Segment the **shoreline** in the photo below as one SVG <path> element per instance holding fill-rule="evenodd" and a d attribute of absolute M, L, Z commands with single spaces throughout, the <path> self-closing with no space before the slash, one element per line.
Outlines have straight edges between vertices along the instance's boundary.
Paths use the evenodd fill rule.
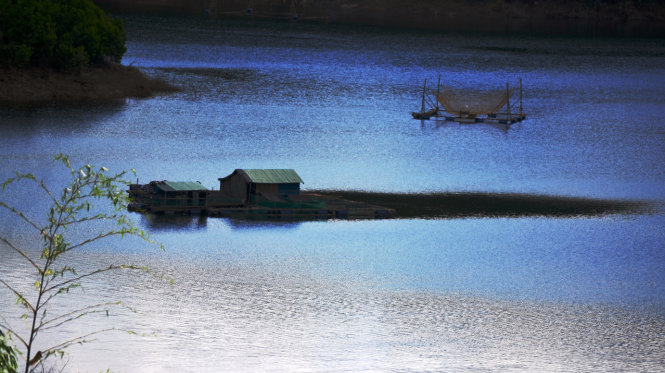
<path fill-rule="evenodd" d="M 450 32 L 473 32 L 507 34 L 526 33 L 548 35 L 656 37 L 665 37 L 665 3 L 655 1 L 617 0 L 598 0 L 593 2 L 581 0 L 416 0 L 409 2 L 394 0 L 332 0 L 324 1 L 256 0 L 252 2 L 237 0 L 143 0 L 138 2 L 133 0 L 93 0 L 97 5 L 107 11 L 126 14 L 165 15 L 184 15 L 217 18 L 227 17 L 295 20 L 306 22 L 420 29 Z"/>
<path fill-rule="evenodd" d="M 178 88 L 164 81 L 148 77 L 137 68 L 118 64 L 111 64 L 100 67 L 85 67 L 78 71 L 65 73 L 43 68 L 9 69 L 0 69 L 0 85 L 4 86 L 0 93 L 0 106 L 11 107 L 34 106 L 52 104 L 79 104 L 111 102 L 131 97 L 142 98 L 150 97 L 163 93 L 176 92 Z"/>

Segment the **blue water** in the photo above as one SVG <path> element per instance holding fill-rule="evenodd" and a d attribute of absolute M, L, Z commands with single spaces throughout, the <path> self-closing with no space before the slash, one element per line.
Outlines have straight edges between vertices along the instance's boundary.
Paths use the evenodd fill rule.
<path fill-rule="evenodd" d="M 343 189 L 398 192 L 465 191 L 514 192 L 651 201 L 654 207 L 649 214 L 566 218 L 472 218 L 468 219 L 298 222 L 259 222 L 191 217 L 160 219 L 131 214 L 133 220 L 167 248 L 164 252 L 132 240 L 110 241 L 88 247 L 74 257 L 77 266 L 102 266 L 109 261 L 144 263 L 176 280 L 172 287 L 158 280 L 116 276 L 93 281 L 84 298 L 93 302 L 100 295 L 121 299 L 149 314 L 144 318 L 121 312 L 118 320 L 157 332 L 158 338 L 127 341 L 124 336 L 105 337 L 106 343 L 73 350 L 73 365 L 83 370 L 157 371 L 280 370 L 298 371 L 341 370 L 512 370 L 516 371 L 657 370 L 664 368 L 665 252 L 664 248 L 665 152 L 665 45 L 662 40 L 470 35 L 294 23 L 146 17 L 127 17 L 128 49 L 123 61 L 182 88 L 180 92 L 148 99 L 129 99 L 115 104 L 0 110 L 0 177 L 11 177 L 14 170 L 33 172 L 55 186 L 66 178 L 50 160 L 56 152 L 68 153 L 76 164 L 94 163 L 116 170 L 135 168 L 141 183 L 153 180 L 197 180 L 210 187 L 237 168 L 295 168 L 305 182 L 303 189 Z M 497 89 L 523 81 L 526 120 L 511 127 L 412 120 L 409 113 L 418 109 L 423 80 L 434 81 L 440 76 L 445 85 L 461 88 Z M 47 199 L 30 191 L 11 187 L 0 196 L 37 217 L 43 217 Z M 20 281 L 28 269 L 2 246 L 0 275 Z M 31 232 L 2 211 L 0 234 L 29 243 Z M 112 321 L 100 320 L 64 331 L 64 337 L 94 325 L 106 326 Z M 0 289 L 1 309 L 10 309 L 14 297 Z"/>

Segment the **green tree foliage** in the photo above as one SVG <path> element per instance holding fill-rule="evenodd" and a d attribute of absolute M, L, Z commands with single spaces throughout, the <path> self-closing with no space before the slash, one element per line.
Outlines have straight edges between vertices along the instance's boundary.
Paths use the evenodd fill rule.
<path fill-rule="evenodd" d="M 121 20 L 109 17 L 90 0 L 0 0 L 0 66 L 24 67 L 29 65 L 62 69 L 69 69 L 90 64 L 99 64 L 107 61 L 119 62 L 126 50 L 125 45 L 126 38 Z"/>
<path fill-rule="evenodd" d="M 57 155 L 55 161 L 64 165 L 71 177 L 71 182 L 55 194 L 43 181 L 28 173 L 20 173 L 0 184 L 3 191 L 19 182 L 31 184 L 46 195 L 51 202 L 43 223 L 0 200 L 0 208 L 7 210 L 34 232 L 41 243 L 39 250 L 25 248 L 25 243 L 14 242 L 0 234 L 0 250 L 8 250 L 24 260 L 27 266 L 34 270 L 34 276 L 27 279 L 29 286 L 22 286 L 7 278 L 0 278 L 0 286 L 14 295 L 25 313 L 18 317 L 19 323 L 12 322 L 4 310 L 0 310 L 0 360 L 4 369 L 6 359 L 8 368 L 0 373 L 16 372 L 16 351 L 25 359 L 25 373 L 43 365 L 44 361 L 52 355 L 63 356 L 66 348 L 73 344 L 87 342 L 87 337 L 116 328 L 91 331 L 84 335 L 35 351 L 35 341 L 39 335 L 66 325 L 73 321 L 92 314 L 108 314 L 110 307 L 119 306 L 121 302 L 105 302 L 81 307 L 55 314 L 47 312 L 52 301 L 67 294 L 76 294 L 72 291 L 81 286 L 86 279 L 109 271 L 128 270 L 149 271 L 144 267 L 129 265 L 111 265 L 89 271 L 79 272 L 66 254 L 98 241 L 116 236 L 134 235 L 146 241 L 152 242 L 144 232 L 136 228 L 123 212 L 127 207 L 128 198 L 122 187 L 128 183 L 123 180 L 125 172 L 110 175 L 105 167 L 98 168 L 88 165 L 74 169 L 65 155 Z M 110 202 L 114 208 L 112 213 L 96 213 L 93 203 L 104 200 Z M 6 343 L 5 334 L 15 341 L 18 348 L 5 347 Z M 83 237 L 72 232 L 86 232 Z"/>

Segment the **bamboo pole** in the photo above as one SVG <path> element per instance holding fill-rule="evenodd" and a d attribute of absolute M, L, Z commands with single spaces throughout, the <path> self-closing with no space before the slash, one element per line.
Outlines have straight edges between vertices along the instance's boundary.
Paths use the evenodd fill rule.
<path fill-rule="evenodd" d="M 425 97 L 425 102 L 426 102 L 431 106 L 432 106 L 433 108 L 434 104 L 430 98 L 426 96 Z"/>
<path fill-rule="evenodd" d="M 508 124 L 510 124 L 512 117 L 511 118 L 510 102 L 510 98 L 509 83 L 506 83 L 506 87 L 507 103 Z"/>
<path fill-rule="evenodd" d="M 421 111 L 421 113 L 425 111 L 425 95 L 426 85 L 427 79 L 425 79 L 422 93 Z"/>
<path fill-rule="evenodd" d="M 522 118 L 524 115 L 522 104 L 522 78 L 519 79 L 520 89 L 520 99 L 519 103 L 520 115 Z"/>
<path fill-rule="evenodd" d="M 428 96 L 425 96 L 425 99 L 428 104 L 433 107 L 434 105 L 435 107 L 435 105 Z"/>
<path fill-rule="evenodd" d="M 438 115 L 439 109 L 439 104 L 438 100 L 440 93 L 440 83 L 441 77 L 439 74 L 438 78 L 437 87 L 437 94 L 435 98 L 436 107 L 436 111 L 435 114 Z"/>

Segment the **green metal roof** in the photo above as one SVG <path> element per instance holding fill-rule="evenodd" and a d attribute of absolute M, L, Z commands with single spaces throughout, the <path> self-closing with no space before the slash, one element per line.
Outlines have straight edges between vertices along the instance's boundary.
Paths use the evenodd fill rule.
<path fill-rule="evenodd" d="M 268 184 L 300 183 L 304 183 L 294 169 L 241 169 L 249 179 L 250 182 L 261 184 L 261 183 Z"/>
<path fill-rule="evenodd" d="M 156 187 L 162 190 L 167 192 L 178 191 L 203 191 L 208 189 L 201 184 L 197 182 L 179 182 L 165 181 L 157 184 L 156 183 Z"/>

